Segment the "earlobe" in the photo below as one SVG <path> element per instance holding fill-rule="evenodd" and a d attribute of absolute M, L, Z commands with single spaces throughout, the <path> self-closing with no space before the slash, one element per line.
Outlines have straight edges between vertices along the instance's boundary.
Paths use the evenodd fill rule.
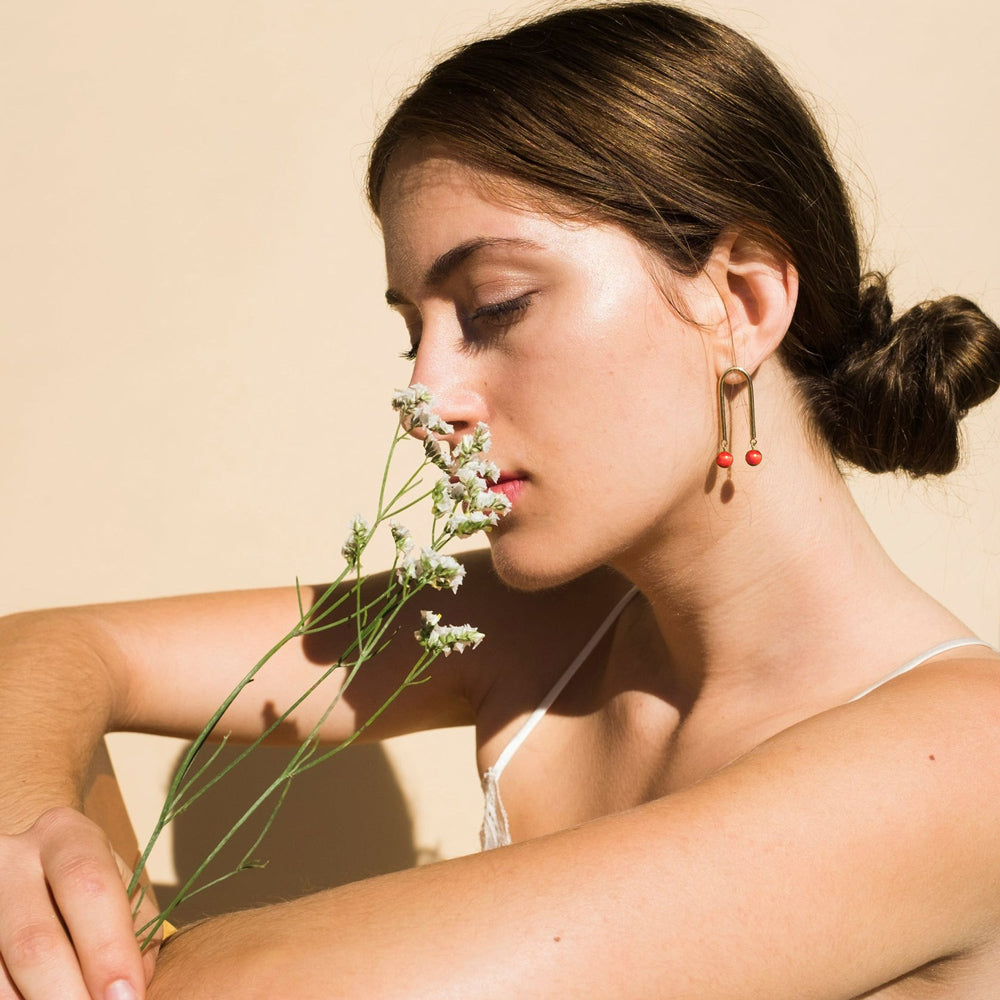
<path fill-rule="evenodd" d="M 723 318 L 713 332 L 712 347 L 717 375 L 736 364 L 752 373 L 777 350 L 792 320 L 797 299 L 798 277 L 795 267 L 775 251 L 730 229 L 721 237 L 704 270 L 716 290 L 723 308 Z"/>

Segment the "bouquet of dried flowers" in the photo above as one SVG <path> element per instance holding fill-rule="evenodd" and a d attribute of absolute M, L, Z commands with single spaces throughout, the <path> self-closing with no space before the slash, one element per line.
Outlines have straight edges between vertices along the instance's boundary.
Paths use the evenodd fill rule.
<path fill-rule="evenodd" d="M 299 587 L 299 619 L 247 672 L 219 706 L 186 753 L 169 788 L 158 819 L 135 868 L 128 889 L 137 912 L 146 891 L 140 878 L 154 844 L 169 824 L 198 801 L 267 739 L 302 703 L 322 689 L 338 673 L 324 710 L 279 774 L 252 797 L 245 810 L 157 914 L 136 931 L 143 950 L 170 926 L 169 916 L 184 901 L 243 870 L 260 866 L 254 855 L 277 814 L 295 777 L 318 765 L 354 742 L 408 686 L 422 682 L 436 657 L 476 647 L 484 637 L 473 625 L 440 625 L 440 615 L 424 610 L 415 637 L 418 646 L 413 665 L 392 695 L 346 739 L 334 746 L 321 746 L 318 735 L 322 725 L 360 670 L 395 638 L 395 620 L 406 603 L 426 589 L 458 591 L 466 571 L 462 565 L 441 550 L 452 540 L 491 529 L 511 505 L 507 497 L 488 488 L 499 476 L 499 470 L 484 457 L 490 446 L 489 429 L 481 423 L 453 447 L 441 436 L 453 434 L 453 428 L 434 413 L 432 395 L 420 384 L 394 393 L 392 403 L 400 418 L 383 471 L 376 513 L 371 521 L 355 515 L 342 549 L 344 568 L 311 606 L 305 608 Z M 210 746 L 224 713 L 282 647 L 294 640 L 334 628 L 347 630 L 350 637 L 337 660 L 327 668 L 250 743 L 222 768 L 212 769 L 227 737 Z M 395 546 L 394 562 L 385 587 L 374 597 L 365 591 L 361 557 L 380 526 L 388 524 Z M 390 471 L 398 444 L 411 435 L 422 439 L 424 456 L 417 469 L 396 490 L 389 489 Z M 396 518 L 427 499 L 431 504 L 432 525 L 429 545 L 416 552 L 410 531 Z M 247 827 L 253 842 L 237 863 L 222 874 L 208 878 L 206 872 L 230 840 Z M 429 468 L 439 473 L 432 487 L 425 490 L 422 477 Z"/>

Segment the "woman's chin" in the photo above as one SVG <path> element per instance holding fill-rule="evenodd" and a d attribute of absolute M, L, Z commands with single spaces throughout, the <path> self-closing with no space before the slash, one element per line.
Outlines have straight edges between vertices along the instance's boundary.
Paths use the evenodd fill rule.
<path fill-rule="evenodd" d="M 494 532 L 489 535 L 493 567 L 497 575 L 507 586 L 520 591 L 539 591 L 559 586 L 584 574 L 589 567 L 572 566 L 552 559 L 553 553 L 542 543 L 528 544 L 499 532 Z"/>

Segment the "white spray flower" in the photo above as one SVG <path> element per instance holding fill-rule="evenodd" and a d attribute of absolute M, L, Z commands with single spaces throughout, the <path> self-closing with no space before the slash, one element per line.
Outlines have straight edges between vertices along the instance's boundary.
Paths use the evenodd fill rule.
<path fill-rule="evenodd" d="M 453 557 L 426 548 L 421 551 L 421 575 L 426 577 L 427 583 L 432 587 L 439 590 L 448 589 L 455 593 L 463 581 L 466 572 L 465 568 Z"/>
<path fill-rule="evenodd" d="M 497 481 L 500 472 L 495 467 L 484 469 L 490 475 L 486 479 L 477 468 L 473 467 L 469 466 L 463 467 L 456 475 L 464 490 L 463 503 L 467 511 L 482 511 L 493 512 L 501 516 L 507 513 L 511 507 L 511 502 L 505 495 L 489 489 L 489 480 Z"/>
<path fill-rule="evenodd" d="M 452 483 L 448 477 L 442 477 L 437 481 L 432 489 L 432 513 L 435 518 L 446 517 L 450 515 L 455 508 L 456 500 L 452 488 Z"/>
<path fill-rule="evenodd" d="M 426 426 L 429 431 L 436 434 L 448 435 L 454 433 L 454 429 L 453 425 L 445 421 L 438 414 L 432 414 Z"/>
<path fill-rule="evenodd" d="M 397 580 L 401 586 L 406 587 L 409 583 L 418 579 L 419 572 L 418 567 L 418 560 L 414 557 L 410 555 L 406 555 L 402 560 L 396 570 L 396 576 Z"/>
<path fill-rule="evenodd" d="M 472 434 L 464 435 L 458 443 L 453 452 L 453 458 L 456 472 L 463 468 L 467 463 L 477 455 L 485 453 L 491 447 L 491 439 L 489 429 L 485 423 L 479 422 Z"/>
<path fill-rule="evenodd" d="M 450 434 L 455 429 L 439 416 L 427 405 L 422 404 L 416 406 L 404 415 L 406 426 L 411 430 L 425 430 L 430 433 Z"/>
<path fill-rule="evenodd" d="M 412 549 L 413 543 L 410 530 L 404 525 L 394 520 L 390 522 L 390 529 L 395 545 L 397 552 L 401 555 L 405 555 Z"/>
<path fill-rule="evenodd" d="M 349 531 L 341 550 L 343 557 L 351 564 L 356 564 L 371 535 L 370 525 L 362 515 L 356 514 L 352 520 Z"/>
<path fill-rule="evenodd" d="M 422 443 L 426 455 L 431 462 L 444 472 L 450 471 L 452 464 L 451 448 L 448 442 L 431 436 L 426 436 Z"/>
<path fill-rule="evenodd" d="M 461 653 L 467 648 L 476 648 L 486 636 L 469 624 L 458 626 L 443 626 L 439 624 L 441 616 L 430 611 L 421 611 L 421 626 L 414 634 L 419 643 L 430 653 L 442 653 L 447 657 L 452 651 Z"/>
<path fill-rule="evenodd" d="M 480 530 L 485 530 L 496 525 L 498 521 L 496 513 L 479 510 L 462 511 L 457 509 L 451 516 L 447 523 L 447 531 L 456 537 L 463 538 L 468 537 Z"/>
<path fill-rule="evenodd" d="M 499 516 L 506 514 L 512 507 L 512 503 L 506 495 L 494 491 L 484 490 L 477 495 L 473 508 L 478 511 L 491 512 Z"/>
<path fill-rule="evenodd" d="M 475 469 L 462 466 L 455 472 L 455 480 L 464 487 L 467 496 L 469 491 L 484 488 L 482 478 Z"/>
<path fill-rule="evenodd" d="M 464 567 L 455 558 L 440 553 L 431 548 L 423 548 L 417 557 L 407 556 L 396 570 L 397 579 L 404 587 L 411 581 L 428 585 L 437 590 L 451 589 L 453 593 L 457 591 L 463 580 L 466 572 Z"/>
<path fill-rule="evenodd" d="M 476 476 L 495 483 L 500 478 L 500 469 L 496 464 L 488 460 L 473 458 L 465 462 L 462 468 L 462 472 L 470 472 Z"/>
<path fill-rule="evenodd" d="M 449 532 L 460 537 L 466 537 L 478 530 L 487 530 L 498 523 L 498 519 L 511 509 L 511 501 L 503 494 L 490 489 L 490 484 L 499 481 L 501 471 L 496 464 L 477 456 L 490 447 L 489 431 L 485 424 L 480 423 L 472 434 L 464 437 L 453 452 L 453 477 L 451 481 L 451 496 L 457 503 L 461 503 L 463 510 L 452 513 L 448 526 Z"/>
<path fill-rule="evenodd" d="M 488 485 L 485 479 L 478 475 L 476 471 L 467 467 L 463 467 L 456 473 L 456 479 L 464 491 L 463 502 L 467 508 L 478 509 L 482 495 L 488 492 Z"/>
<path fill-rule="evenodd" d="M 403 418 L 409 417 L 418 406 L 429 406 L 433 401 L 432 394 L 427 387 L 418 382 L 405 389 L 394 391 L 392 397 L 392 407 L 401 414 Z"/>
<path fill-rule="evenodd" d="M 423 429 L 429 433 L 444 434 L 453 434 L 454 428 L 433 411 L 433 395 L 427 387 L 417 382 L 406 389 L 393 391 L 392 406 L 400 415 L 401 422 L 410 430 Z"/>

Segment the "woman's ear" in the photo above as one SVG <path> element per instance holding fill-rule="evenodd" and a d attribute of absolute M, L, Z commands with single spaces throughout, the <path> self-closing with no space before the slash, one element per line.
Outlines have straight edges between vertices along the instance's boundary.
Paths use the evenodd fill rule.
<path fill-rule="evenodd" d="M 796 269 L 775 251 L 733 230 L 727 230 L 722 234 L 704 269 L 704 274 L 711 283 L 721 305 L 721 314 L 706 332 L 717 376 L 733 365 L 738 365 L 752 374 L 779 346 L 791 323 L 797 299 L 798 277 Z"/>

